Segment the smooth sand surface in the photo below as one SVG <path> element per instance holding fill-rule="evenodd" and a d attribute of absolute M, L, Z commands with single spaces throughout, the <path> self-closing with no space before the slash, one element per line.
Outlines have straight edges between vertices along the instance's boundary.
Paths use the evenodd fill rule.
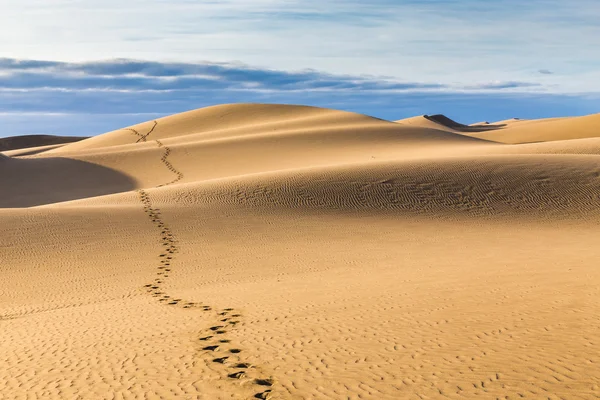
<path fill-rule="evenodd" d="M 392 123 L 352 113 L 301 106 L 243 104 L 210 107 L 151 121 L 77 142 L 27 153 L 0 153 L 0 221 L 2 273 L 0 277 L 0 399 L 460 399 L 596 399 L 600 397 L 600 245 L 600 134 L 597 116 L 537 121 L 503 121 L 497 129 L 482 132 L 460 131 L 441 120 L 417 117 Z"/>
<path fill-rule="evenodd" d="M 2 138 L 0 138 L 0 151 L 6 151 L 18 149 L 32 148 L 36 147 L 56 145 L 80 141 L 86 139 L 86 137 L 59 136 L 49 135 L 23 135 L 21 136 L 17 136 Z"/>

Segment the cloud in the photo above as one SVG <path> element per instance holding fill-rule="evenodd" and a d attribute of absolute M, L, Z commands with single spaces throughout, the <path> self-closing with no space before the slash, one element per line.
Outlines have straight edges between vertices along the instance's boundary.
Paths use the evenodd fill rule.
<path fill-rule="evenodd" d="M 52 59 L 58 57 L 65 61 L 88 61 L 92 59 L 130 58 L 194 63 L 206 59 L 225 63 L 238 60 L 248 64 L 289 71 L 311 68 L 337 75 L 360 75 L 366 73 L 411 82 L 432 82 L 444 84 L 503 81 L 527 81 L 531 79 L 531 66 L 543 61 L 544 68 L 562 73 L 543 78 L 557 93 L 592 88 L 600 90 L 600 79 L 582 83 L 580 76 L 599 70 L 600 56 L 596 50 L 600 33 L 600 3 L 596 0 L 539 0 L 528 2 L 509 0 L 486 2 L 479 0 L 373 0 L 368 2 L 355 0 L 224 0 L 216 1 L 164 0 L 81 0 L 0 0 L 0 37 L 11 38 L 3 43 L 2 55 L 19 59 Z M 144 67 L 127 64 L 133 68 Z"/>
<path fill-rule="evenodd" d="M 546 93 L 545 88 L 538 83 L 517 80 L 458 83 L 417 82 L 403 81 L 390 77 L 325 73 L 317 70 L 287 71 L 254 67 L 239 63 L 216 63 L 212 62 L 176 63 L 124 59 L 82 62 L 5 59 L 0 60 L 0 136 L 34 133 L 93 135 L 162 116 L 217 104 L 246 102 L 302 104 L 347 110 L 371 115 L 386 119 L 394 119 L 423 114 L 447 113 L 463 122 L 506 119 L 512 117 L 533 118 L 597 112 L 598 95 L 569 96 Z"/>
<path fill-rule="evenodd" d="M 186 93 L 182 95 L 161 92 L 145 93 L 132 92 L 119 94 L 98 92 L 70 93 L 47 91 L 7 98 L 0 95 L 1 102 L 0 107 L 6 111 L 0 113 L 0 137 L 6 136 L 28 134 L 95 135 L 175 113 L 217 104 L 237 102 L 256 102 L 305 104 L 357 112 L 389 120 L 395 120 L 418 115 L 443 113 L 460 122 L 471 123 L 482 120 L 495 121 L 516 117 L 525 119 L 590 114 L 599 111 L 600 95 L 574 96 L 537 93 L 455 93 L 433 92 L 378 93 L 360 92 L 324 94 L 320 92 L 282 93 L 259 94 L 250 92 L 230 93 L 217 91 L 203 94 Z"/>
<path fill-rule="evenodd" d="M 548 75 L 554 74 L 553 73 L 553 72 L 547 69 L 541 69 L 537 71 L 541 74 Z"/>
<path fill-rule="evenodd" d="M 124 59 L 77 63 L 31 60 L 4 59 L 0 59 L 0 91 L 50 90 L 71 92 L 84 91 L 144 92 L 203 91 L 249 91 L 258 93 L 315 91 L 330 92 L 368 91 L 375 92 L 440 91 L 464 90 L 468 91 L 485 90 L 523 89 L 540 86 L 536 83 L 511 81 L 462 85 L 422 82 L 405 82 L 390 78 L 371 76 L 357 76 L 326 73 L 314 70 L 308 70 L 293 72 L 252 67 L 239 63 L 165 63 Z"/>
<path fill-rule="evenodd" d="M 463 88 L 470 90 L 497 90 L 512 89 L 516 89 L 537 88 L 542 86 L 538 83 L 525 82 L 513 81 L 507 81 L 505 82 L 494 82 L 484 83 L 472 85 L 467 85 Z"/>

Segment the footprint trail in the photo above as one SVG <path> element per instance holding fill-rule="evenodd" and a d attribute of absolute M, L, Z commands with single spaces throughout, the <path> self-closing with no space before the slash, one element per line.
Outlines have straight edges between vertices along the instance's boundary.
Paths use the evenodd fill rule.
<path fill-rule="evenodd" d="M 144 211 L 159 233 L 162 248 L 159 254 L 155 272 L 156 276 L 153 281 L 144 285 L 144 289 L 159 302 L 165 306 L 199 310 L 212 313 L 215 324 L 203 330 L 198 340 L 200 355 L 206 359 L 207 365 L 213 365 L 226 379 L 242 381 L 243 385 L 252 385 L 256 387 L 253 398 L 262 399 L 269 399 L 272 394 L 273 379 L 261 377 L 259 368 L 243 360 L 243 350 L 234 345 L 228 335 L 241 321 L 242 315 L 233 308 L 214 310 L 212 306 L 198 302 L 186 301 L 167 292 L 164 285 L 173 269 L 174 260 L 179 250 L 179 242 L 171 229 L 164 220 L 160 209 L 154 206 L 151 198 L 147 191 L 140 188 L 137 192 Z M 161 159 L 166 168 L 177 176 L 171 181 L 155 187 L 162 187 L 170 185 L 182 180 L 185 175 L 176 169 L 168 159 L 171 153 L 171 149 L 160 141 L 156 140 L 157 146 L 165 150 Z M 138 141 L 146 141 L 147 136 L 156 128 L 157 122 L 147 134 L 141 135 L 132 129 L 140 137 Z"/>
<path fill-rule="evenodd" d="M 124 129 L 129 131 L 139 137 L 136 143 L 145 142 L 147 142 L 147 138 L 155 129 L 158 124 L 158 122 L 157 121 L 153 121 L 153 127 L 145 134 L 140 134 L 137 130 L 132 128 L 128 128 Z"/>

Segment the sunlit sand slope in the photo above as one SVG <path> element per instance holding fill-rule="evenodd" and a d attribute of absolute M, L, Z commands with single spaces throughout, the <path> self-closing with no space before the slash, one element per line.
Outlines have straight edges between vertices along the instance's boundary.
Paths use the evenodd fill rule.
<path fill-rule="evenodd" d="M 424 127 L 469 135 L 478 138 L 496 142 L 512 144 L 557 141 L 600 137 L 600 113 L 588 116 L 564 118 L 555 118 L 536 120 L 524 120 L 514 119 L 496 122 L 491 124 L 481 123 L 468 126 L 460 124 L 442 115 L 414 117 L 395 122 L 404 125 Z"/>
<path fill-rule="evenodd" d="M 41 152 L 0 154 L 0 223 L 1 245 L 0 350 L 4 356 L 0 376 L 0 398 L 264 399 L 561 398 L 597 399 L 600 395 L 600 345 L 595 337 L 600 330 L 600 248 L 597 244 L 600 190 L 600 143 L 591 127 L 596 116 L 546 121 L 506 121 L 469 127 L 438 116 L 414 118 L 393 123 L 353 113 L 299 106 L 244 104 L 211 107 L 159 119 Z M 538 143 L 507 145 L 498 142 L 534 142 Z"/>

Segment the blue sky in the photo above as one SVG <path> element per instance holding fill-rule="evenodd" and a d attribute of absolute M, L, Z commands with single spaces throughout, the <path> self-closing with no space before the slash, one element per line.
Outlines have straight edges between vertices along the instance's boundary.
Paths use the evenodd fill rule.
<path fill-rule="evenodd" d="M 513 117 L 534 118 L 600 112 L 600 6 L 599 0 L 476 1 L 472 0 L 369 1 L 339 0 L 223 0 L 219 1 L 165 0 L 0 0 L 0 38 L 0 117 L 0 136 L 34 133 L 90 135 L 164 115 L 210 105 L 229 102 L 279 102 L 323 106 L 360 112 L 392 120 L 420 114 L 444 113 L 463 122 L 490 121 Z"/>

